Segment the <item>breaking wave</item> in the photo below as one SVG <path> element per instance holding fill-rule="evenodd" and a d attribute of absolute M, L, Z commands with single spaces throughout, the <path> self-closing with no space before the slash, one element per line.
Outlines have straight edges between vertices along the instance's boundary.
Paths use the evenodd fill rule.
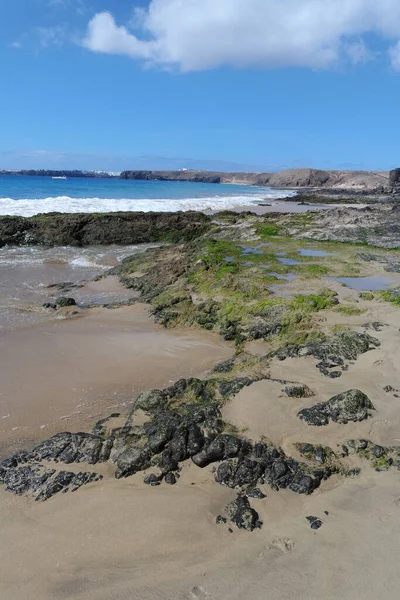
<path fill-rule="evenodd" d="M 190 210 L 201 211 L 216 211 L 235 208 L 239 206 L 250 206 L 264 201 L 273 204 L 281 198 L 295 195 L 294 192 L 279 190 L 266 190 L 261 193 L 253 195 L 219 196 L 176 199 L 100 198 L 93 197 L 83 198 L 75 198 L 67 196 L 61 196 L 33 199 L 22 199 L 0 198 L 0 215 L 31 216 L 41 213 L 57 212 L 70 213 L 87 213 L 96 212 L 103 213 L 123 211 L 168 212 L 186 211 Z"/>

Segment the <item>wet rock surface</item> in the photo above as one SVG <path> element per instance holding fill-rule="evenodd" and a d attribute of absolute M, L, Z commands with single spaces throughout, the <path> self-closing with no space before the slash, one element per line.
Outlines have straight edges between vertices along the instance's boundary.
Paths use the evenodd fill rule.
<path fill-rule="evenodd" d="M 74 306 L 77 304 L 74 298 L 70 297 L 58 297 L 55 303 L 56 307 L 56 308 L 60 308 Z"/>
<path fill-rule="evenodd" d="M 32 245 L 61 246 L 65 245 L 80 246 L 110 244 L 135 244 L 164 241 L 169 242 L 184 242 L 197 238 L 211 227 L 211 219 L 200 212 L 189 212 L 165 213 L 121 212 L 108 214 L 74 214 L 52 213 L 39 215 L 32 217 L 0 216 L 0 247 L 7 245 Z"/>
<path fill-rule="evenodd" d="M 330 420 L 338 423 L 345 424 L 364 420 L 371 416 L 371 411 L 375 409 L 368 396 L 359 390 L 353 389 L 337 395 L 333 397 L 325 403 L 320 403 L 308 408 L 303 409 L 298 413 L 298 417 L 309 425 L 316 426 L 323 426 L 328 425 Z"/>

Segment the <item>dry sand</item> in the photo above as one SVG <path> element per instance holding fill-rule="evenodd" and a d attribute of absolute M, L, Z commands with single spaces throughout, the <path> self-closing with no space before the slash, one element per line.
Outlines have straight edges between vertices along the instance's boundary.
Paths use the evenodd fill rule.
<path fill-rule="evenodd" d="M 267 600 L 391 600 L 399 596 L 400 480 L 397 470 L 379 474 L 364 463 L 361 476 L 355 479 L 331 478 L 308 498 L 286 491 L 275 492 L 266 487 L 267 499 L 252 501 L 265 525 L 252 533 L 215 525 L 215 518 L 237 493 L 214 483 L 211 467 L 201 470 L 188 461 L 176 486 L 145 487 L 141 476 L 115 481 L 111 465 L 101 465 L 104 481 L 86 486 L 74 494 L 59 495 L 42 504 L 0 492 L 0 598 L 6 600 L 196 600 Z M 10 426 L 3 426 L 2 436 L 9 435 L 14 414 L 34 432 L 45 418 L 53 423 L 44 433 L 60 429 L 60 412 L 71 413 L 84 397 L 89 405 L 65 424 L 72 428 L 92 411 L 111 408 L 110 394 L 118 389 L 124 398 L 144 387 L 161 386 L 181 375 L 199 374 L 217 360 L 229 356 L 233 350 L 217 338 L 197 332 L 169 332 L 149 323 L 145 308 L 138 306 L 111 311 L 95 310 L 86 318 L 43 325 L 13 333 L 5 342 L 1 340 L 1 362 L 4 411 L 10 411 Z M 282 396 L 282 384 L 271 381 L 258 382 L 241 391 L 225 408 L 225 419 L 245 430 L 248 437 L 266 436 L 294 455 L 293 441 L 321 442 L 333 447 L 351 437 L 366 437 L 381 444 L 400 444 L 400 399 L 382 390 L 385 385 L 400 387 L 398 353 L 400 314 L 398 309 L 374 301 L 368 313 L 356 318 L 330 312 L 326 326 L 339 322 L 355 326 L 370 320 L 386 323 L 380 332 L 370 332 L 381 341 L 381 347 L 360 357 L 338 381 L 325 378 L 317 371 L 314 359 L 295 359 L 271 363 L 271 377 L 304 382 L 316 392 L 314 398 L 299 400 Z M 313 428 L 298 420 L 295 412 L 353 386 L 367 393 L 378 411 L 364 423 Z M 322 529 L 313 532 L 304 517 L 318 515 L 324 522 Z M 256 344 L 248 348 L 259 354 L 264 345 Z M 23 365 L 17 389 L 15 381 Z"/>

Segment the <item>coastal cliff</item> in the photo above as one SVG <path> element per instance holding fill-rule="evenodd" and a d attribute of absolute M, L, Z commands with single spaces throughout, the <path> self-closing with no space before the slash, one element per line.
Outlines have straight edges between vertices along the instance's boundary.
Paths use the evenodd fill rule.
<path fill-rule="evenodd" d="M 291 169 L 276 173 L 245 173 L 241 172 L 231 173 L 190 170 L 176 171 L 123 171 L 120 176 L 123 179 L 141 180 L 176 181 L 207 183 L 217 183 L 268 186 L 276 188 L 301 189 L 305 188 L 333 190 L 341 191 L 342 190 L 374 192 L 384 192 L 390 190 L 389 172 L 369 171 L 329 171 L 314 169 Z"/>

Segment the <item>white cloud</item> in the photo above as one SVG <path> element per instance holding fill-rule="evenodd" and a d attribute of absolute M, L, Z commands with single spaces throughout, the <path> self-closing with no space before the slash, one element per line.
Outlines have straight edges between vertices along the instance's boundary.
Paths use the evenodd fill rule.
<path fill-rule="evenodd" d="M 400 40 L 398 43 L 389 49 L 389 53 L 391 65 L 394 70 L 399 71 L 400 71 Z"/>
<path fill-rule="evenodd" d="M 166 68 L 175 67 L 182 71 L 194 71 L 220 67 L 225 65 L 237 67 L 295 67 L 328 68 L 342 60 L 347 60 L 354 64 L 367 60 L 371 55 L 363 36 L 370 33 L 381 36 L 387 46 L 400 38 L 400 0 L 151 0 L 148 8 L 137 11 L 133 23 L 135 34 L 126 26 L 119 26 L 109 12 L 101 12 L 95 15 L 89 23 L 87 33 L 81 43 L 91 51 L 124 55 Z"/>
<path fill-rule="evenodd" d="M 15 41 L 11 43 L 10 46 L 15 49 L 20 49 L 22 45 L 21 42 L 17 41 Z"/>

